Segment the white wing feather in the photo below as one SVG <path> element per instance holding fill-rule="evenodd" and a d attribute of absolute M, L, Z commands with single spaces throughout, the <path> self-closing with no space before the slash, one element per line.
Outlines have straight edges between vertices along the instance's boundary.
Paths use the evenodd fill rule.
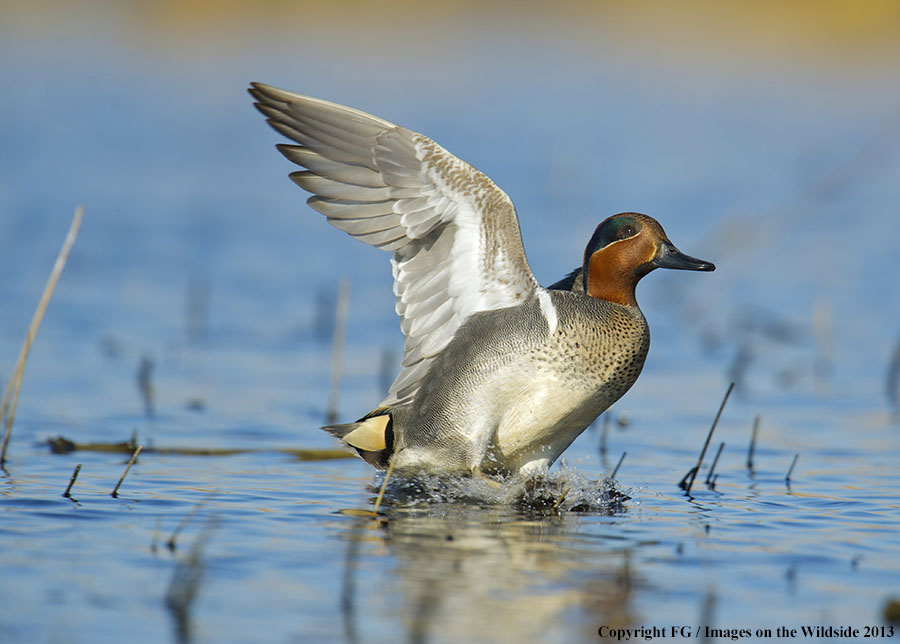
<path fill-rule="evenodd" d="M 445 348 L 465 319 L 476 312 L 512 306 L 525 300 L 539 287 L 528 266 L 515 211 L 509 197 L 486 176 L 424 136 L 352 108 L 255 83 L 249 91 L 273 128 L 299 144 L 277 146 L 288 159 L 307 169 L 289 175 L 298 185 L 314 194 L 307 204 L 327 217 L 330 224 L 371 245 L 393 252 L 392 265 L 397 309 L 405 339 L 402 367 L 383 404 L 388 406 L 411 402 L 433 358 Z"/>

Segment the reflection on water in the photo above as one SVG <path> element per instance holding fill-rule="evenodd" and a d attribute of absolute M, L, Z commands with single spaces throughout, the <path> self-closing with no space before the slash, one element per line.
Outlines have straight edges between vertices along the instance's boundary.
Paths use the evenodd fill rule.
<path fill-rule="evenodd" d="M 348 641 L 357 642 L 372 614 L 402 625 L 408 642 L 451 641 L 475 637 L 485 642 L 546 641 L 575 641 L 586 638 L 597 620 L 606 625 L 627 625 L 630 621 L 627 606 L 631 584 L 628 549 L 616 544 L 600 553 L 577 539 L 579 521 L 585 516 L 616 516 L 626 512 L 626 497 L 610 479 L 592 481 L 565 466 L 543 478 L 522 480 L 515 474 L 502 480 L 424 475 L 415 478 L 390 480 L 386 491 L 383 515 L 377 519 L 359 518 L 341 535 L 348 542 L 342 596 L 343 617 Z M 357 592 L 356 574 L 367 555 L 359 545 L 384 551 L 393 562 L 389 573 L 395 582 L 388 597 L 374 597 Z"/>
<path fill-rule="evenodd" d="M 347 640 L 358 642 L 373 614 L 401 625 L 408 642 L 472 640 L 488 642 L 555 641 L 587 641 L 600 625 L 625 626 L 634 620 L 628 609 L 632 579 L 628 549 L 582 543 L 577 540 L 579 516 L 567 511 L 553 517 L 532 518 L 503 505 L 481 507 L 466 503 L 442 503 L 421 507 L 390 507 L 378 524 L 360 518 L 342 536 L 348 541 L 343 601 Z M 366 558 L 358 543 L 367 543 L 367 550 L 382 547 L 394 562 L 389 573 L 392 579 L 389 592 L 373 595 L 359 593 L 354 577 Z"/>

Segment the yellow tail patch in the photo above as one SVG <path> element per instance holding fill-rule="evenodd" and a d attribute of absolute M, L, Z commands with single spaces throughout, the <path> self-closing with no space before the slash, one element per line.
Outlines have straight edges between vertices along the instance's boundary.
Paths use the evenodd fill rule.
<path fill-rule="evenodd" d="M 390 415 L 386 414 L 371 417 L 359 423 L 357 427 L 342 437 L 343 442 L 353 447 L 368 451 L 377 452 L 386 449 L 387 445 L 386 438 L 386 428 L 390 419 Z"/>

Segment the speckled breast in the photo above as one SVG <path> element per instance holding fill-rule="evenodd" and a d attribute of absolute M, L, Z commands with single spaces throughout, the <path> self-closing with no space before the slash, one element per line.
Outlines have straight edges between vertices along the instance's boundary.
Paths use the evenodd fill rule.
<path fill-rule="evenodd" d="M 529 462 L 546 459 L 551 464 L 595 418 L 623 395 L 633 385 L 641 371 L 649 346 L 649 331 L 644 317 L 636 307 L 626 307 L 577 294 L 553 291 L 550 299 L 557 319 L 539 346 L 532 347 L 527 360 L 527 379 L 522 384 L 523 394 L 520 400 L 507 409 L 500 420 L 487 459 L 502 469 L 517 469 Z"/>

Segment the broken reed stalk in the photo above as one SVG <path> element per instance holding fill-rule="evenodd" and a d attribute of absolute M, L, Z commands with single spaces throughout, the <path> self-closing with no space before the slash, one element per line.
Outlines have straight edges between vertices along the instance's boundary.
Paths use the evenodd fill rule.
<path fill-rule="evenodd" d="M 799 457 L 799 453 L 796 453 L 793 458 L 792 462 L 788 471 L 786 475 L 785 480 L 786 485 L 790 486 L 791 476 L 795 466 Z"/>
<path fill-rule="evenodd" d="M 714 486 L 714 482 L 713 475 L 719 459 L 725 445 L 725 442 L 720 442 L 720 444 L 709 471 L 705 480 L 705 484 L 708 486 Z"/>
<path fill-rule="evenodd" d="M 68 485 L 65 491 L 62 496 L 67 498 L 71 498 L 70 492 L 73 486 L 82 467 L 82 464 L 77 464 L 71 477 Z"/>
<path fill-rule="evenodd" d="M 624 451 L 619 460 L 617 464 L 613 470 L 609 478 L 611 479 L 615 479 L 617 473 L 624 460 L 625 456 L 627 455 L 627 451 Z"/>
<path fill-rule="evenodd" d="M 760 421 L 760 416 L 756 415 L 754 419 L 750 444 L 748 449 L 747 462 L 747 468 L 752 473 L 754 469 L 754 461 L 755 449 Z"/>
<path fill-rule="evenodd" d="M 348 278 L 344 277 L 339 281 L 333 342 L 332 361 L 331 365 L 329 395 L 327 413 L 327 422 L 331 424 L 337 422 L 339 392 L 342 366 L 343 352 L 345 340 L 347 318 L 349 306 L 349 300 L 350 282 Z"/>
<path fill-rule="evenodd" d="M 77 237 L 83 217 L 83 209 L 80 205 L 75 210 L 67 235 L 59 252 L 32 319 L 26 338 L 19 355 L 12 376 L 8 382 L 0 408 L 0 422 L 5 421 L 5 429 L 2 446 L 0 450 L 0 468 L 5 464 L 7 451 L 9 442 L 26 361 L 32 344 L 45 313 L 48 304 L 67 261 L 70 251 Z"/>
<path fill-rule="evenodd" d="M 726 403 L 731 393 L 735 386 L 735 382 L 731 381 L 707 436 L 696 465 L 691 469 L 679 483 L 679 487 L 685 490 L 685 494 L 689 494 L 704 457 L 713 433 L 716 427 Z"/>
<path fill-rule="evenodd" d="M 127 465 L 125 470 L 119 480 L 111 494 L 112 498 L 117 498 L 118 494 L 118 490 L 138 456 L 143 449 L 143 445 L 138 445 L 135 450 L 130 459 Z"/>

